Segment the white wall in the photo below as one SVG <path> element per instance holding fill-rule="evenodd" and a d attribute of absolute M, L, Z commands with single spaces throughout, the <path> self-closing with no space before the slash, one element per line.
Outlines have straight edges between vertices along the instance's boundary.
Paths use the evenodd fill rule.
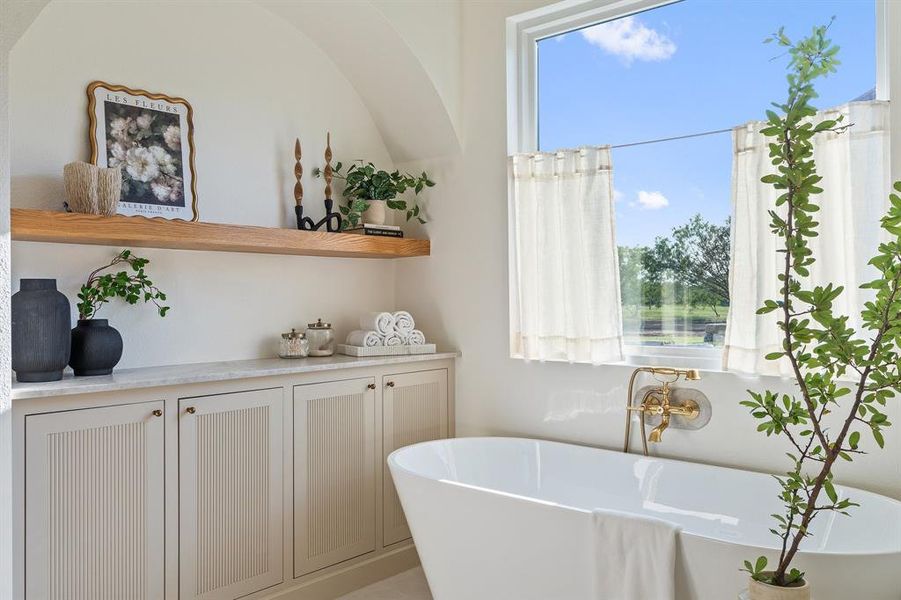
<path fill-rule="evenodd" d="M 203 221 L 293 227 L 293 142 L 298 135 L 303 143 L 307 214 L 322 215 L 322 181 L 311 178 L 312 167 L 321 165 L 326 131 L 330 130 L 336 159 L 365 158 L 390 166 L 390 158 L 362 99 L 329 59 L 299 31 L 265 9 L 248 2 L 51 2 L 11 52 L 12 206 L 60 210 L 63 199 L 62 168 L 67 161 L 89 159 L 85 86 L 94 78 L 188 98 L 194 108 L 197 178 L 200 215 Z M 273 355 L 278 333 L 322 317 L 335 323 L 342 336 L 362 311 L 394 307 L 394 266 L 392 261 L 360 260 L 138 249 L 137 253 L 150 259 L 149 274 L 169 296 L 170 315 L 161 320 L 149 306 L 110 305 L 101 312 L 123 333 L 126 348 L 120 367 L 250 358 Z M 115 248 L 15 242 L 12 248 L 12 284 L 17 290 L 19 277 L 55 277 L 72 300 L 87 273 L 113 255 Z"/>
<path fill-rule="evenodd" d="M 10 171 L 11 167 L 9 133 L 10 120 L 9 101 L 9 52 L 46 3 L 47 0 L 7 0 L 0 3 L 0 373 L 10 373 L 10 240 L 9 221 Z M 10 377 L 3 377 L 0 381 L 0 598 L 11 598 L 13 593 L 13 565 L 14 547 L 12 539 L 13 488 L 12 481 L 12 416 L 10 396 Z"/>
<path fill-rule="evenodd" d="M 629 367 L 528 363 L 508 358 L 508 323 L 506 211 L 505 17 L 548 2 L 463 2 L 462 87 L 462 155 L 441 160 L 399 166 L 431 169 L 441 185 L 432 191 L 428 205 L 433 220 L 425 227 L 432 241 L 432 257 L 425 263 L 398 263 L 398 303 L 411 310 L 426 331 L 464 352 L 457 371 L 457 430 L 460 435 L 505 434 L 566 440 L 612 448 L 621 447 Z M 739 404 L 749 388 L 791 391 L 791 384 L 774 379 L 746 378 L 726 373 L 708 373 L 695 385 L 707 394 L 713 405 L 713 421 L 699 432 L 667 431 L 662 444 L 654 450 L 661 455 L 772 472 L 784 470 L 786 445 L 756 433 L 754 421 Z M 839 481 L 901 497 L 901 428 L 889 431 L 884 452 L 866 442 L 873 454 L 856 459 L 852 469 L 840 464 L 837 469 Z M 898 401 L 891 411 L 894 422 L 901 422 Z"/>

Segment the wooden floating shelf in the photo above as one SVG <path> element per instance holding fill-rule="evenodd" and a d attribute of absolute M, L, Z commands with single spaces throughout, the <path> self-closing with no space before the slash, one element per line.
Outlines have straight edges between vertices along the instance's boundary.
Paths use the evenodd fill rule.
<path fill-rule="evenodd" d="M 426 256 L 430 255 L 430 242 L 426 240 L 370 236 L 352 234 L 302 231 L 294 229 L 163 220 L 165 219 L 117 215 L 112 217 L 27 209 L 10 209 L 12 240 L 27 241 L 211 251 L 338 257 L 387 258 Z"/>

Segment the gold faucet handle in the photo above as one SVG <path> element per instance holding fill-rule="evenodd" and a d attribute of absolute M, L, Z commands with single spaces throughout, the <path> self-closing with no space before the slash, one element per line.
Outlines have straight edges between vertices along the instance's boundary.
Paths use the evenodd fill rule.
<path fill-rule="evenodd" d="M 667 407 L 666 409 L 663 405 L 657 404 L 652 404 L 644 403 L 638 406 L 633 406 L 627 407 L 628 411 L 643 413 L 653 416 L 657 416 L 662 415 L 669 411 Z"/>
<path fill-rule="evenodd" d="M 682 417 L 686 419 L 691 420 L 698 418 L 700 415 L 700 408 L 696 401 L 688 399 L 684 404 L 669 407 L 669 412 L 674 415 Z"/>

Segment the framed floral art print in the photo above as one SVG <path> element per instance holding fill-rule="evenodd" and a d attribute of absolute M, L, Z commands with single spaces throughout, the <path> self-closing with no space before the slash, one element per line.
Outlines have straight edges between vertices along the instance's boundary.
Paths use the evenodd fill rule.
<path fill-rule="evenodd" d="M 193 134 L 193 112 L 189 103 L 183 99 L 96 81 L 88 86 L 91 162 L 101 167 L 120 167 L 122 171 L 122 192 L 118 210 L 120 214 L 196 221 L 198 219 Z"/>

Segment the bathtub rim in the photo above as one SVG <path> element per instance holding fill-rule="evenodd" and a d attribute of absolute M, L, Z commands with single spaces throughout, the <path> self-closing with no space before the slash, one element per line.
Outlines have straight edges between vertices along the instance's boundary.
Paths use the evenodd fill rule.
<path fill-rule="evenodd" d="M 481 492 L 502 496 L 515 501 L 526 502 L 577 511 L 589 514 L 594 511 L 585 508 L 541 499 L 449 480 L 430 477 L 401 465 L 397 461 L 397 456 L 423 446 L 443 445 L 460 441 L 494 441 L 537 442 L 550 445 L 575 447 L 621 455 L 626 454 L 632 457 L 668 463 L 678 463 L 698 466 L 710 469 L 773 476 L 769 473 L 663 457 L 646 456 L 583 444 L 534 438 L 505 436 L 467 436 L 426 441 L 403 447 L 391 452 L 386 461 L 393 474 L 394 468 L 413 478 L 461 487 Z M 901 547 L 894 549 L 871 551 L 845 551 L 799 550 L 798 555 L 806 557 L 886 557 L 896 555 L 901 557 Z M 662 517 L 656 517 L 680 527 L 680 535 L 687 536 L 710 542 L 760 551 L 781 551 L 781 546 L 774 541 L 772 545 L 753 545 L 729 540 L 699 533 L 685 531 L 679 524 Z M 901 501 L 884 495 L 853 487 L 839 484 L 835 487 L 854 493 L 875 496 L 893 506 L 901 513 Z M 849 518 L 853 518 L 853 512 Z"/>

